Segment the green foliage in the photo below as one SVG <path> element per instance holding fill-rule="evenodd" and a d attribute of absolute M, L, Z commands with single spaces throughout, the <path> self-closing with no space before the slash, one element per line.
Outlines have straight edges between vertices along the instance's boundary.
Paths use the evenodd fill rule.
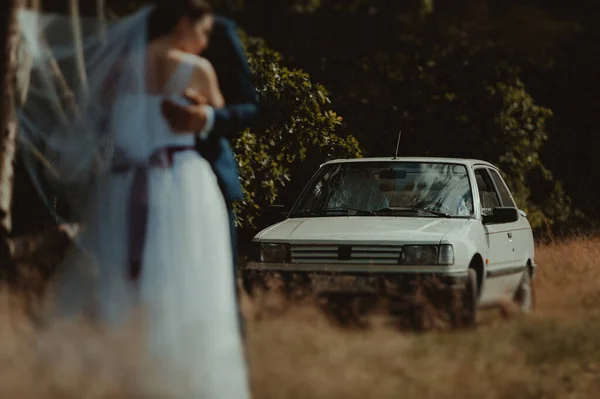
<path fill-rule="evenodd" d="M 503 45 L 488 38 L 481 40 L 472 36 L 472 32 L 458 26 L 449 25 L 441 31 L 433 47 L 419 43 L 415 47 L 414 56 L 407 59 L 406 64 L 418 71 L 415 75 L 395 77 L 399 91 L 416 81 L 420 83 L 419 100 L 427 108 L 408 117 L 402 115 L 399 119 L 433 136 L 434 140 L 415 139 L 415 148 L 431 149 L 439 155 L 482 158 L 500 166 L 520 208 L 528 212 L 530 221 L 534 228 L 551 227 L 555 222 L 564 223 L 574 215 L 571 204 L 562 187 L 542 161 L 541 155 L 548 136 L 546 128 L 547 122 L 553 115 L 550 109 L 537 104 L 522 81 L 521 72 L 511 54 L 506 52 Z M 545 195 L 532 195 L 532 190 L 545 189 Z M 541 187 L 535 182 L 542 182 Z"/>
<path fill-rule="evenodd" d="M 556 222 L 564 223 L 573 215 L 569 199 L 541 159 L 542 148 L 548 139 L 546 123 L 554 115 L 550 109 L 537 104 L 522 82 L 520 69 L 515 67 L 499 45 L 490 42 L 483 44 L 465 42 L 464 37 L 460 44 L 450 41 L 445 49 L 417 47 L 422 51 L 415 51 L 416 57 L 408 60 L 408 64 L 417 71 L 416 76 L 402 76 L 395 79 L 399 92 L 418 81 L 420 90 L 417 94 L 421 106 L 427 108 L 400 115 L 399 120 L 415 128 L 413 135 L 420 131 L 425 132 L 432 137 L 426 140 L 419 134 L 413 142 L 412 151 L 440 155 L 479 158 L 489 161 L 500 167 L 520 208 L 528 212 L 531 224 L 535 228 L 550 227 Z M 532 195 L 533 182 L 543 182 L 547 190 L 541 201 Z"/>
<path fill-rule="evenodd" d="M 352 136 L 342 137 L 337 133 L 342 119 L 331 108 L 328 93 L 324 87 L 311 81 L 309 75 L 300 70 L 290 69 L 282 65 L 280 54 L 268 48 L 263 40 L 242 35 L 247 50 L 249 63 L 260 98 L 260 119 L 253 129 L 244 131 L 233 144 L 238 163 L 245 196 L 244 200 L 237 204 L 238 222 L 243 226 L 253 226 L 264 209 L 275 201 L 282 190 L 290 190 L 288 183 L 295 177 L 304 176 L 308 170 L 312 174 L 320 162 L 335 157 L 361 157 L 361 152 L 358 143 Z"/>
<path fill-rule="evenodd" d="M 559 182 L 555 182 L 551 173 L 542 162 L 540 155 L 547 139 L 546 124 L 553 114 L 551 110 L 536 103 L 521 80 L 519 70 L 499 61 L 493 63 L 494 55 L 482 49 L 480 54 L 470 56 L 470 65 L 462 65 L 463 73 L 470 78 L 470 85 L 448 76 L 446 72 L 455 68 L 456 61 L 464 58 L 450 53 L 443 57 L 429 57 L 429 67 L 422 65 L 423 75 L 422 89 L 427 95 L 421 97 L 422 104 L 428 107 L 426 112 L 399 119 L 418 127 L 415 131 L 428 132 L 434 139 L 415 138 L 413 146 L 428 154 L 485 159 L 499 166 L 520 208 L 528 212 L 531 224 L 536 228 L 551 226 L 555 221 L 564 223 L 571 215 L 570 200 L 565 195 Z M 532 197 L 531 189 L 533 181 L 543 181 L 550 183 L 545 196 L 549 198 L 538 202 Z"/>
<path fill-rule="evenodd" d="M 330 89 L 332 102 L 344 118 L 343 129 L 354 132 L 367 156 L 391 156 L 399 128 L 403 131 L 400 155 L 464 157 L 485 159 L 501 167 L 520 206 L 530 214 L 532 224 L 538 228 L 567 220 L 572 214 L 569 200 L 542 160 L 541 153 L 548 138 L 546 123 L 552 116 L 551 110 L 538 104 L 527 90 L 522 77 L 521 65 L 544 64 L 548 47 L 541 38 L 537 42 L 546 50 L 524 57 L 527 48 L 514 46 L 525 30 L 518 29 L 510 37 L 498 20 L 487 22 L 487 10 L 483 7 L 471 13 L 468 20 L 454 9 L 440 16 L 430 2 L 414 1 L 391 6 L 382 0 L 354 1 L 342 6 L 333 1 L 321 0 L 321 9 L 311 14 L 284 15 L 261 33 L 295 62 Z M 546 37 L 556 34 L 558 28 L 550 18 L 546 18 L 541 29 Z M 512 21 L 516 18 L 514 13 L 504 13 L 502 21 Z"/>
<path fill-rule="evenodd" d="M 521 81 L 518 78 L 511 82 L 501 82 L 489 88 L 491 96 L 498 96 L 502 105 L 494 122 L 502 132 L 495 144 L 498 149 L 491 148 L 492 152 L 496 153 L 494 157 L 505 174 L 505 178 L 511 188 L 520 208 L 528 212 L 531 223 L 536 227 L 551 222 L 550 218 L 544 215 L 543 208 L 530 202 L 531 194 L 527 178 L 531 171 L 536 170 L 547 180 L 552 179 L 552 175 L 541 163 L 539 157 L 540 150 L 547 139 L 545 131 L 546 120 L 553 115 L 551 110 L 536 105 Z M 558 195 L 563 193 L 552 193 Z"/>

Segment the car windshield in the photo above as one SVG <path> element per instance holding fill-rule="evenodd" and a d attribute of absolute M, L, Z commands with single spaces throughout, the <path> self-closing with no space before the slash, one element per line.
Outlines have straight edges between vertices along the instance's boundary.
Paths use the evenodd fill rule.
<path fill-rule="evenodd" d="M 467 168 L 460 164 L 421 162 L 372 162 L 364 161 L 330 164 L 324 165 L 308 184 L 293 209 L 291 217 L 331 216 L 409 216 L 432 217 L 471 217 L 473 213 L 473 203 Z"/>

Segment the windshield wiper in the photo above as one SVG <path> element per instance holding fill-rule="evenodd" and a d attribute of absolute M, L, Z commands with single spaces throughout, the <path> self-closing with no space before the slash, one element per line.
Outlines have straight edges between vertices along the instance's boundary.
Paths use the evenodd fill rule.
<path fill-rule="evenodd" d="M 439 217 L 450 218 L 453 216 L 445 212 L 437 211 L 424 208 L 415 208 L 416 210 L 426 212 Z"/>
<path fill-rule="evenodd" d="M 323 214 L 344 212 L 347 214 L 351 213 L 349 212 L 355 212 L 357 216 L 358 215 L 368 215 L 375 216 L 378 214 L 377 213 L 373 211 L 360 209 L 344 207 L 336 207 L 332 208 L 327 208 L 323 210 L 322 211 Z"/>
<path fill-rule="evenodd" d="M 412 207 L 396 207 L 394 208 L 384 208 L 374 212 L 378 215 L 382 214 L 399 213 L 405 212 L 414 213 L 418 213 L 425 212 L 439 217 L 450 218 L 453 216 L 444 212 L 431 210 L 426 208 Z"/>

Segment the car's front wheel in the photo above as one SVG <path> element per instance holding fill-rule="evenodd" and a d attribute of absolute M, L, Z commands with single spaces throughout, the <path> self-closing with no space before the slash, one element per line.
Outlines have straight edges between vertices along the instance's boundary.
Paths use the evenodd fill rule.
<path fill-rule="evenodd" d="M 478 315 L 478 303 L 479 293 L 477 275 L 476 271 L 471 268 L 468 271 L 466 285 L 460 299 L 461 305 L 459 311 L 459 321 L 461 326 L 468 327 L 474 327 L 477 325 Z"/>
<path fill-rule="evenodd" d="M 522 277 L 513 299 L 523 314 L 524 313 L 529 313 L 533 309 L 535 297 L 535 293 L 533 284 L 531 279 L 530 272 L 527 267 L 523 273 Z"/>

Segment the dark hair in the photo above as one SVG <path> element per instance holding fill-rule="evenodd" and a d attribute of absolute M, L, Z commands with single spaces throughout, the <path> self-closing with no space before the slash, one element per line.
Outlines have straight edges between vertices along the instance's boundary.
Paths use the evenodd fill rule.
<path fill-rule="evenodd" d="M 180 18 L 187 17 L 194 21 L 198 21 L 213 11 L 211 5 L 207 0 L 157 0 L 148 20 L 147 35 L 148 41 L 150 41 L 168 34 L 172 32 Z"/>

